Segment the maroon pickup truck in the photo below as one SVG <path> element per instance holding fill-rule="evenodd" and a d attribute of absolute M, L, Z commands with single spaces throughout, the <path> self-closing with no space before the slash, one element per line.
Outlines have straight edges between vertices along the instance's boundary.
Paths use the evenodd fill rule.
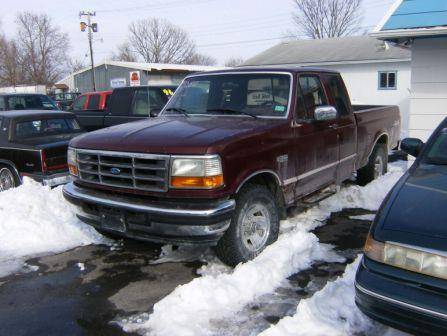
<path fill-rule="evenodd" d="M 242 68 L 225 71 L 195 74 L 187 77 L 157 118 L 112 127 L 83 135 L 71 141 L 68 156 L 73 182 L 64 187 L 65 198 L 77 206 L 79 218 L 100 231 L 148 241 L 175 244 L 204 244 L 215 245 L 218 256 L 226 263 L 232 265 L 249 260 L 277 239 L 280 219 L 285 218 L 287 208 L 302 202 L 315 202 L 356 173 L 359 183 L 365 184 L 386 172 L 388 151 L 397 145 L 400 128 L 400 116 L 398 108 L 393 106 L 352 106 L 340 73 L 325 70 L 293 67 L 279 68 Z"/>

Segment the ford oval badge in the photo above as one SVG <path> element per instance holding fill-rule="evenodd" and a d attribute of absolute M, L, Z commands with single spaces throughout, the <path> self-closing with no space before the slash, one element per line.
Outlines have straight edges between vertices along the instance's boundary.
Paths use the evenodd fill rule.
<path fill-rule="evenodd" d="M 118 168 L 113 167 L 113 168 L 110 169 L 110 173 L 114 175 L 119 175 L 121 172 L 122 171 Z"/>

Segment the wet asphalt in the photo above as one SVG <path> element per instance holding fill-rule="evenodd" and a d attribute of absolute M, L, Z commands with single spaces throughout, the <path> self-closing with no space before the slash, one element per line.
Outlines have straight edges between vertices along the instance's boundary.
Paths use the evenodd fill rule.
<path fill-rule="evenodd" d="M 81 247 L 60 254 L 27 260 L 27 264 L 38 266 L 37 271 L 0 278 L 0 335 L 46 335 L 121 335 L 125 334 L 113 320 L 143 312 L 150 312 L 154 304 L 173 290 L 179 285 L 187 283 L 197 276 L 196 270 L 202 266 L 202 262 L 175 262 L 154 265 L 150 263 L 156 260 L 160 252 L 160 246 L 126 240 L 112 246 L 91 246 Z M 371 222 L 365 220 L 351 219 L 351 216 L 370 214 L 371 212 L 359 209 L 351 209 L 338 213 L 334 213 L 325 224 L 314 231 L 322 243 L 333 244 L 337 252 L 346 258 L 346 263 L 333 263 L 317 262 L 309 269 L 293 275 L 273 294 L 262 297 L 243 309 L 237 320 L 220 322 L 215 327 L 218 334 L 249 335 L 262 330 L 285 316 L 292 315 L 299 300 L 306 298 L 322 288 L 328 282 L 343 274 L 346 264 L 351 263 L 361 251 Z"/>

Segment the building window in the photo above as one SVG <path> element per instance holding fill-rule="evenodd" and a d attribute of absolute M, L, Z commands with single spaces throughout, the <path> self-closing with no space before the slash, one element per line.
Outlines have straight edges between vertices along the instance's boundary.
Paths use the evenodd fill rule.
<path fill-rule="evenodd" d="M 379 79 L 379 89 L 382 90 L 393 90 L 397 89 L 397 71 L 387 71 L 385 72 L 379 72 L 378 81 Z"/>

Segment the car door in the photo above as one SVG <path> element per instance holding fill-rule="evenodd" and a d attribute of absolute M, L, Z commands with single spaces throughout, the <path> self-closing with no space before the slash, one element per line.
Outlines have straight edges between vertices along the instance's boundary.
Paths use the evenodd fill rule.
<path fill-rule="evenodd" d="M 351 177 L 353 172 L 355 171 L 355 165 L 357 153 L 357 127 L 347 91 L 341 76 L 342 75 L 329 73 L 324 75 L 324 82 L 328 92 L 331 105 L 337 109 L 338 117 L 334 125 L 337 132 L 339 147 L 339 165 L 337 175 L 337 179 L 339 183 Z"/>
<path fill-rule="evenodd" d="M 88 131 L 98 130 L 96 129 L 102 128 L 103 124 L 104 116 L 104 112 L 99 110 L 99 105 L 101 97 L 99 93 L 97 93 L 78 97 L 74 105 L 73 111 L 76 115 L 82 127 Z"/>
<path fill-rule="evenodd" d="M 331 120 L 319 121 L 315 120 L 314 116 L 316 108 L 326 106 L 330 103 L 323 83 L 319 75 L 314 73 L 303 73 L 298 75 L 296 111 L 294 126 L 294 132 L 295 136 L 294 145 L 296 176 L 294 179 L 295 185 L 295 194 L 297 198 L 313 193 L 323 187 L 330 185 L 336 181 L 339 157 L 339 153 L 337 131 L 334 127 L 335 121 Z"/>

